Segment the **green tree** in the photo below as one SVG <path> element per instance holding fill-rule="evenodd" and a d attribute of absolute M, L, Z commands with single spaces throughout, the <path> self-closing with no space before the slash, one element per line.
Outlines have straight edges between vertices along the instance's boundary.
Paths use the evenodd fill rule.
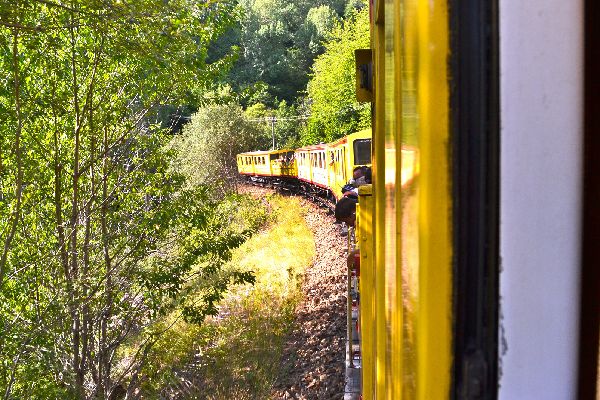
<path fill-rule="evenodd" d="M 232 47 L 236 50 L 237 58 L 229 74 L 223 78 L 225 82 L 231 84 L 235 91 L 242 92 L 260 81 L 268 86 L 269 98 L 261 100 L 272 108 L 276 108 L 279 101 L 284 100 L 289 104 L 294 104 L 297 98 L 304 91 L 313 59 L 323 51 L 322 41 L 327 37 L 329 29 L 343 16 L 346 2 L 341 0 L 332 0 L 324 1 L 308 0 L 289 2 L 281 0 L 241 0 L 240 7 L 243 11 L 236 27 L 225 33 L 211 49 L 211 57 L 218 57 L 228 53 Z M 252 102 L 243 102 L 244 107 Z"/>
<path fill-rule="evenodd" d="M 325 45 L 326 51 L 316 59 L 313 68 L 313 73 L 307 88 L 310 113 L 306 129 L 302 132 L 302 143 L 309 144 L 332 141 L 349 133 L 371 126 L 369 104 L 361 104 L 356 101 L 355 82 L 355 72 L 354 49 L 369 48 L 369 10 L 365 7 L 332 31 L 330 38 Z"/>
<path fill-rule="evenodd" d="M 240 106 L 233 102 L 226 104 L 214 104 L 200 108 L 197 113 L 193 115 L 190 123 L 184 127 L 182 134 L 174 140 L 173 145 L 180 155 L 174 167 L 185 175 L 192 186 L 209 185 L 220 195 L 235 190 L 238 176 L 236 158 L 237 153 L 264 148 L 268 148 L 270 135 L 266 136 L 264 128 L 249 120 Z"/>
<path fill-rule="evenodd" d="M 8 78 L 0 80 L 0 265 L 0 385 L 2 398 L 108 398 L 124 393 L 134 394 L 143 378 L 138 374 L 159 332 L 145 334 L 156 318 L 174 307 L 183 293 L 183 282 L 191 264 L 212 253 L 226 258 L 227 248 L 236 246 L 240 237 L 222 241 L 212 249 L 193 232 L 207 232 L 208 198 L 203 191 L 184 191 L 184 176 L 167 169 L 174 155 L 164 147 L 171 137 L 150 123 L 149 115 L 157 115 L 161 104 L 181 104 L 201 88 L 209 85 L 229 59 L 206 63 L 208 45 L 231 24 L 233 6 L 225 1 L 198 2 L 189 0 L 123 2 L 118 0 L 73 0 L 66 3 L 30 0 L 0 3 L 0 68 Z M 177 253 L 169 262 L 153 263 L 151 256 L 164 252 L 177 226 L 185 226 Z M 119 357 L 119 348 L 142 334 L 144 338 L 129 357 Z M 210 300 L 198 308 L 185 307 L 187 317 L 197 319 L 211 311 Z M 222 282 L 215 285 L 213 295 L 224 289 Z M 190 216 L 188 208 L 198 212 Z"/>

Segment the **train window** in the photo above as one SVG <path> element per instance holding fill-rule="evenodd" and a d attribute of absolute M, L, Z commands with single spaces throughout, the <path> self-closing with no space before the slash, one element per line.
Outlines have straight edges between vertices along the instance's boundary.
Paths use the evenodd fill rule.
<path fill-rule="evenodd" d="M 354 165 L 360 165 L 371 164 L 371 139 L 358 139 L 353 142 L 354 156 Z"/>

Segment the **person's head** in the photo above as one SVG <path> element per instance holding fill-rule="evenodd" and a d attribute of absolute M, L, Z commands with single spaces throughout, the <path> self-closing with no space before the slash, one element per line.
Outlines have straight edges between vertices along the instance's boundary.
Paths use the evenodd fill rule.
<path fill-rule="evenodd" d="M 359 201 L 357 199 L 349 197 L 344 197 L 336 203 L 335 210 L 335 216 L 336 220 L 340 222 L 344 222 L 350 226 L 354 226 L 356 217 L 356 205 Z"/>
<path fill-rule="evenodd" d="M 353 171 L 353 176 L 354 180 L 356 180 L 364 176 L 364 171 L 363 167 L 359 166 L 357 167 L 355 167 Z"/>

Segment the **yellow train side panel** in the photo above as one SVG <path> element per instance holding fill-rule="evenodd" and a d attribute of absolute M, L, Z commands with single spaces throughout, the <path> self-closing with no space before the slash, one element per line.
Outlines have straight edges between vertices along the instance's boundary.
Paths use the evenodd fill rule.
<path fill-rule="evenodd" d="M 384 317 L 385 311 L 385 303 L 383 298 L 385 283 L 383 279 L 384 273 L 383 269 L 385 256 L 385 249 L 382 238 L 385 234 L 385 184 L 385 170 L 384 159 L 381 155 L 385 154 L 385 133 L 383 125 L 385 114 L 376 108 L 373 118 L 373 153 L 375 157 L 372 161 L 374 208 L 373 207 L 372 231 L 374 235 L 374 269 L 375 278 L 372 298 L 375 304 L 375 329 L 374 362 L 374 384 L 371 394 L 363 390 L 363 397 L 375 399 L 384 399 L 386 386 L 385 371 L 386 322 Z M 384 53 L 380 44 L 383 33 L 384 26 L 381 20 L 384 5 L 383 1 L 377 1 L 374 16 L 376 23 L 372 25 L 373 49 L 374 97 L 376 106 L 384 103 L 385 71 L 383 60 Z M 369 379 L 363 375 L 363 380 Z"/>
<path fill-rule="evenodd" d="M 451 384 L 452 347 L 452 315 L 451 306 L 452 288 L 451 175 L 449 155 L 450 126 L 449 117 L 449 77 L 447 69 L 449 52 L 449 35 L 447 3 L 417 2 L 418 45 L 419 63 L 417 94 L 418 110 L 420 121 L 421 155 L 419 207 L 421 211 L 419 215 L 420 237 L 420 257 L 423 267 L 420 276 L 420 290 L 422 294 L 418 315 L 420 330 L 418 345 L 418 372 L 420 377 L 417 390 L 419 400 L 448 398 Z"/>
<path fill-rule="evenodd" d="M 294 157 L 294 150 L 283 149 L 282 150 L 272 151 L 270 154 L 270 161 L 271 173 L 273 177 L 297 177 L 297 166 L 296 161 Z"/>
<path fill-rule="evenodd" d="M 374 204 L 371 185 L 364 185 L 359 188 L 359 203 L 357 219 L 357 241 L 360 251 L 360 277 L 359 281 L 360 303 L 360 343 L 362 355 L 362 380 L 363 400 L 372 400 L 376 378 L 374 364 L 376 351 L 375 322 L 375 277 L 373 253 L 373 243 L 372 220 Z"/>
<path fill-rule="evenodd" d="M 411 0 L 387 0 L 377 2 L 373 13 L 372 38 L 374 69 L 374 135 L 373 185 L 374 209 L 372 230 L 374 235 L 375 271 L 374 297 L 375 301 L 375 384 L 373 390 L 367 385 L 363 394 L 368 399 L 446 399 L 450 394 L 452 359 L 451 301 L 452 297 L 451 177 L 448 146 L 449 138 L 448 81 L 447 60 L 449 47 L 448 17 L 446 3 Z M 363 382 L 370 380 L 365 371 Z"/>
<path fill-rule="evenodd" d="M 237 156 L 237 163 L 238 171 L 240 174 L 249 175 L 253 175 L 254 172 L 253 159 L 250 153 L 242 153 Z"/>

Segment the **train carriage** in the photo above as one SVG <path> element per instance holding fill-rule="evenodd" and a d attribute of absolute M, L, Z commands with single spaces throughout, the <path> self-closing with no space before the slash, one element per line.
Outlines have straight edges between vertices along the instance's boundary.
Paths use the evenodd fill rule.
<path fill-rule="evenodd" d="M 371 47 L 366 62 L 357 57 L 357 87 L 373 105 L 373 185 L 360 188 L 355 244 L 360 262 L 349 262 L 359 279 L 361 357 L 361 388 L 345 398 L 380 399 L 597 399 L 599 326 L 597 248 L 600 187 L 592 149 L 586 150 L 586 164 L 582 163 L 584 141 L 599 150 L 598 134 L 582 124 L 598 127 L 599 113 L 591 113 L 590 99 L 597 101 L 598 90 L 583 93 L 584 80 L 597 77 L 597 60 L 585 61 L 583 53 L 594 47 L 591 33 L 582 35 L 583 5 L 592 10 L 592 1 L 533 0 L 528 2 L 487 0 L 443 1 L 371 0 Z"/>
<path fill-rule="evenodd" d="M 320 189 L 329 190 L 328 179 L 326 156 L 326 151 L 327 145 L 323 144 L 301 147 L 295 151 L 296 157 L 298 161 L 298 180 L 314 185 Z"/>
<path fill-rule="evenodd" d="M 284 149 L 282 150 L 260 151 L 241 153 L 236 156 L 238 171 L 241 175 L 257 177 L 271 177 L 294 178 L 297 176 L 297 166 L 293 151 Z"/>
<path fill-rule="evenodd" d="M 270 153 L 270 159 L 272 176 L 276 177 L 285 178 L 297 178 L 298 173 L 297 164 L 293 150 L 288 150 L 284 149 L 284 150 L 275 151 Z"/>
<path fill-rule="evenodd" d="M 238 173 L 244 176 L 254 176 L 254 159 L 250 153 L 243 153 L 237 155 L 236 160 L 237 161 Z"/>

